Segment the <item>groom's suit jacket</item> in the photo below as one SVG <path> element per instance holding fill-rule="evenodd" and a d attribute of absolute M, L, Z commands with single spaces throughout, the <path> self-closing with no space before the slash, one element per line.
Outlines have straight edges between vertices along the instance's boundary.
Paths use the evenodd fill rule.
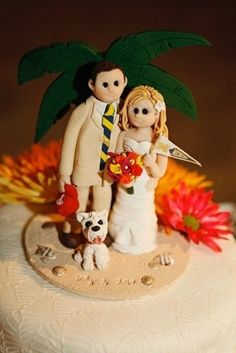
<path fill-rule="evenodd" d="M 103 141 L 103 135 L 102 118 L 107 104 L 97 100 L 94 96 L 90 96 L 87 100 L 76 108 L 73 112 L 69 120 L 66 128 L 62 146 L 61 157 L 59 168 L 59 174 L 65 176 L 71 176 L 74 184 L 78 186 L 83 186 L 102 185 L 103 181 L 102 175 L 99 171 L 101 150 Z M 119 117 L 117 113 L 114 119 L 114 125 L 111 134 L 109 150 L 114 152 L 116 148 L 116 145 L 120 129 L 118 125 Z M 117 103 L 114 103 L 114 104 L 117 109 Z"/>

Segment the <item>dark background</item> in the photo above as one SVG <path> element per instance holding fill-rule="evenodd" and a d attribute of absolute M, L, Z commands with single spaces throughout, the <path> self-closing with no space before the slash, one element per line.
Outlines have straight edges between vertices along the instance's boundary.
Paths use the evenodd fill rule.
<path fill-rule="evenodd" d="M 212 43 L 213 47 L 203 47 L 181 48 L 160 57 L 155 63 L 181 80 L 190 88 L 195 98 L 198 107 L 199 123 L 194 123 L 188 118 L 172 110 L 168 110 L 168 125 L 170 132 L 170 139 L 202 163 L 202 168 L 188 164 L 184 165 L 208 175 L 215 182 L 215 197 L 217 201 L 236 201 L 236 159 L 235 155 L 236 149 L 235 79 L 236 21 L 235 1 L 156 1 L 152 0 L 136 1 L 121 1 L 89 0 L 85 1 L 65 0 L 56 1 L 34 0 L 4 1 L 0 0 L 0 49 L 1 87 L 0 116 L 0 154 L 17 154 L 32 145 L 37 114 L 43 93 L 55 75 L 49 75 L 21 86 L 16 85 L 17 63 L 25 52 L 33 48 L 54 42 L 76 40 L 90 43 L 100 50 L 105 50 L 112 41 L 120 36 L 145 30 L 173 30 L 198 33 L 206 38 Z M 54 138 L 61 138 L 68 116 L 55 125 L 42 141 L 44 143 Z"/>

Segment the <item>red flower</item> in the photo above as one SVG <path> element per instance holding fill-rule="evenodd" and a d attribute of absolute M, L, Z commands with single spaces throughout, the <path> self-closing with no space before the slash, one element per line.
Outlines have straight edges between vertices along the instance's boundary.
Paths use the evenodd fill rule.
<path fill-rule="evenodd" d="M 57 212 L 61 215 L 65 217 L 67 217 L 71 215 L 77 211 L 79 207 L 78 195 L 77 190 L 75 186 L 70 184 L 65 184 L 65 192 L 61 194 L 60 198 L 56 201 Z"/>
<path fill-rule="evenodd" d="M 142 170 L 144 170 L 139 166 L 141 165 L 135 164 L 133 166 L 132 164 L 131 171 L 132 175 L 136 176 L 140 176 L 142 174 Z"/>
<path fill-rule="evenodd" d="M 127 156 L 129 159 L 129 160 L 133 160 L 133 164 L 139 156 L 137 153 L 133 152 L 129 152 L 128 151 Z"/>
<path fill-rule="evenodd" d="M 133 180 L 131 175 L 125 174 L 123 175 L 122 175 L 120 180 L 119 182 L 124 185 L 126 184 L 130 184 Z"/>
<path fill-rule="evenodd" d="M 213 192 L 198 188 L 189 190 L 183 182 L 178 190 L 173 189 L 169 195 L 163 196 L 163 208 L 164 212 L 161 217 L 164 224 L 185 234 L 187 238 L 197 244 L 201 242 L 216 252 L 222 251 L 218 244 L 213 240 L 217 239 L 227 239 L 227 235 L 231 233 L 229 217 L 230 217 L 229 212 L 223 212 L 219 210 L 219 205 L 212 201 Z"/>
<path fill-rule="evenodd" d="M 106 169 L 107 173 L 112 180 L 120 183 L 124 185 L 129 184 L 133 181 L 136 177 L 141 175 L 143 170 L 143 166 L 141 156 L 133 152 L 123 153 L 118 154 L 110 152 L 109 154 L 109 158 L 106 165 Z"/>
<path fill-rule="evenodd" d="M 123 174 L 130 174 L 131 172 L 131 168 L 132 166 L 129 159 L 126 157 L 124 157 L 122 162 L 121 163 L 121 170 Z"/>

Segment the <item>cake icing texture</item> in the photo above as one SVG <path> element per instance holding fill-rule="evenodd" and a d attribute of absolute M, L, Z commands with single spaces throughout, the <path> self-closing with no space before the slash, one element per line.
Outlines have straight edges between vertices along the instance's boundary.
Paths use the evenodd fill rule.
<path fill-rule="evenodd" d="M 20 352 L 31 353 L 61 353 L 88 352 L 101 353 L 105 352 L 122 353 L 146 352 L 153 353 L 160 351 L 164 353 L 223 353 L 235 353 L 236 349 L 235 329 L 236 321 L 236 269 L 235 244 L 233 238 L 226 242 L 222 242 L 223 252 L 216 255 L 206 248 L 191 246 L 191 261 L 184 274 L 173 286 L 157 295 L 149 295 L 143 298 L 126 301 L 106 301 L 84 298 L 56 287 L 41 278 L 29 265 L 26 261 L 22 245 L 22 237 L 27 222 L 32 218 L 33 214 L 26 206 L 18 205 L 13 206 L 8 205 L 0 208 L 0 237 L 1 241 L 0 256 L 0 291 L 1 295 L 0 304 L 0 351 L 4 353 L 16 353 Z"/>

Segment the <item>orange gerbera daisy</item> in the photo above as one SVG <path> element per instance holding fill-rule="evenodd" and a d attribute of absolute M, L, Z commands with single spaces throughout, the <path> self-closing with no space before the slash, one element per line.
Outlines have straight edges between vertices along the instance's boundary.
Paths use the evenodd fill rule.
<path fill-rule="evenodd" d="M 31 149 L 22 153 L 14 158 L 10 156 L 3 156 L 0 166 L 0 202 L 5 203 L 47 203 L 54 202 L 58 198 L 57 177 L 57 172 L 60 155 L 61 144 L 57 141 L 53 141 L 44 146 L 38 144 L 34 144 Z M 178 188 L 180 181 L 184 181 L 187 186 L 191 188 L 200 187 L 208 187 L 213 184 L 205 178 L 207 177 L 194 171 L 190 171 L 185 167 L 177 163 L 170 157 L 167 171 L 164 177 L 160 179 L 158 186 L 155 193 L 155 200 L 157 213 L 161 214 L 163 212 L 161 202 L 163 195 L 170 193 L 171 189 Z"/>
<path fill-rule="evenodd" d="M 155 193 L 155 200 L 156 210 L 158 214 L 163 214 L 163 204 L 162 206 L 163 195 L 169 194 L 173 188 L 179 190 L 180 183 L 184 181 L 185 185 L 190 189 L 193 189 L 197 187 L 204 188 L 209 187 L 213 185 L 212 181 L 207 180 L 207 176 L 199 173 L 195 171 L 191 171 L 171 158 L 169 158 L 167 171 L 165 175 L 160 179 L 157 187 Z"/>
<path fill-rule="evenodd" d="M 3 156 L 0 166 L 0 202 L 5 203 L 47 203 L 55 201 L 58 197 L 57 176 L 57 171 L 60 154 L 60 143 L 56 141 L 53 141 L 44 146 L 37 144 L 33 145 L 29 151 L 26 151 L 14 158 L 10 156 Z"/>

